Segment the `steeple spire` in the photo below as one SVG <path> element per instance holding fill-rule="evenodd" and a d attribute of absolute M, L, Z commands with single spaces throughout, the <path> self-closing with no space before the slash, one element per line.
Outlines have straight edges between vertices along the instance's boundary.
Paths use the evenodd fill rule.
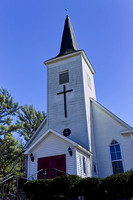
<path fill-rule="evenodd" d="M 66 17 L 64 28 L 62 39 L 60 51 L 61 52 L 57 55 L 59 56 L 66 55 L 66 54 L 74 52 L 78 50 L 78 48 L 75 36 L 70 20 L 68 14 Z"/>

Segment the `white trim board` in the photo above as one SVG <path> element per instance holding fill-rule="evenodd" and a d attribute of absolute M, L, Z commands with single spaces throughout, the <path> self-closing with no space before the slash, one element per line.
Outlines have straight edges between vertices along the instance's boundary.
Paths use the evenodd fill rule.
<path fill-rule="evenodd" d="M 75 147 L 82 151 L 83 152 L 89 155 L 90 156 L 93 154 L 84 148 L 80 146 L 80 145 L 66 137 L 62 135 L 51 129 L 48 129 L 34 144 L 26 150 L 24 154 L 27 155 L 31 153 L 32 149 L 36 147 L 42 140 L 46 140 L 44 139 L 49 135 L 47 134 L 51 133 L 57 136 L 58 137 L 59 137 L 67 142 L 71 144 Z"/>
<path fill-rule="evenodd" d="M 90 101 L 95 104 L 95 105 L 106 113 L 111 117 L 121 124 L 129 130 L 131 130 L 132 132 L 133 128 L 132 127 L 118 117 L 114 114 L 99 103 L 92 98 L 90 98 Z"/>

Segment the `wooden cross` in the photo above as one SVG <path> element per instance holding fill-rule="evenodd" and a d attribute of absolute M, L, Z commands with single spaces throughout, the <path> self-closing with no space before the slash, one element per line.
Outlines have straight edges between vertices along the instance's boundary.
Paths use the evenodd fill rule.
<path fill-rule="evenodd" d="M 67 110 L 66 97 L 66 93 L 74 91 L 72 89 L 70 90 L 66 90 L 66 85 L 63 85 L 63 91 L 58 93 L 57 94 L 57 95 L 64 94 L 64 108 L 65 118 L 67 118 Z"/>

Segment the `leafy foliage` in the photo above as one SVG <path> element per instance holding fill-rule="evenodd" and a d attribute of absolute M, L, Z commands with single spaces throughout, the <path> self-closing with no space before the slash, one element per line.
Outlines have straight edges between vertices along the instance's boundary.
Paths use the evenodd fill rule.
<path fill-rule="evenodd" d="M 25 191 L 28 198 L 32 198 L 33 200 L 37 200 L 35 199 L 41 200 L 41 199 L 43 200 L 45 196 L 45 199 L 49 199 L 51 200 L 51 195 L 50 184 L 52 181 L 52 179 L 48 180 L 50 179 L 46 179 L 44 180 L 39 180 L 29 181 L 26 183 L 24 189 L 25 187 Z"/>
<path fill-rule="evenodd" d="M 130 194 L 131 192 L 129 184 L 130 176 L 132 176 L 132 173 L 127 172 L 127 173 L 116 174 L 111 176 L 106 177 L 102 182 L 101 187 L 100 185 L 100 190 L 103 197 L 104 197 L 103 199 L 113 200 L 116 199 L 120 199 L 124 198 L 125 199 L 130 197 Z"/>
<path fill-rule="evenodd" d="M 71 197 L 69 196 L 74 196 L 73 189 L 75 184 L 77 184 L 81 178 L 79 176 L 73 175 L 70 175 L 66 176 L 61 176 L 54 179 L 36 180 L 32 181 L 28 181 L 25 185 L 25 191 L 28 198 L 31 198 L 35 200 L 37 199 L 42 200 L 45 198 L 50 200 L 54 199 L 54 200 L 58 199 L 56 200 L 62 199 L 66 199 L 66 197 L 64 196 Z"/>
<path fill-rule="evenodd" d="M 76 194 L 78 195 L 76 196 L 85 196 L 87 198 L 91 197 L 90 196 L 94 198 L 92 199 L 98 199 L 99 195 L 99 187 L 101 183 L 102 179 L 93 177 L 86 177 L 88 178 L 84 178 L 79 181 L 78 184 L 76 184 L 74 189 Z"/>
<path fill-rule="evenodd" d="M 65 196 L 75 196 L 75 193 L 74 188 L 75 184 L 79 184 L 77 183 L 79 182 L 81 178 L 79 176 L 75 175 L 68 175 L 64 176 L 60 176 L 52 180 L 54 181 L 51 184 L 51 192 L 53 193 L 53 197 L 55 195 L 59 197 L 60 195 Z"/>
<path fill-rule="evenodd" d="M 46 196 L 46 199 L 51 199 L 49 200 L 55 199 L 59 200 L 60 199 L 69 199 L 71 196 L 71 199 L 77 199 L 78 196 L 84 196 L 86 200 L 91 198 L 95 200 L 96 199 L 110 200 L 121 199 L 130 199 L 133 195 L 133 174 L 132 172 L 128 172 L 126 173 L 116 174 L 105 178 L 103 179 L 91 177 L 85 178 L 81 178 L 75 175 L 61 176 L 54 179 L 48 180 L 40 180 L 30 181 L 25 184 L 25 191 L 29 198 L 38 199 L 43 200 Z"/>
<path fill-rule="evenodd" d="M 12 133 L 9 133 L 5 135 L 4 138 L 0 140 L 0 174 L 4 176 L 8 174 L 13 173 L 21 175 L 23 173 L 24 169 L 24 156 L 22 151 L 23 145 L 21 141 L 20 143 L 13 137 Z"/>
<path fill-rule="evenodd" d="M 15 116 L 16 115 L 16 111 L 19 109 L 18 103 L 14 103 L 13 101 L 13 97 L 11 97 L 11 95 L 8 91 L 4 89 L 0 89 L 0 136 L 1 136 L 16 130 L 16 126 L 12 124 L 13 118 L 11 118 L 11 116 Z"/>
<path fill-rule="evenodd" d="M 39 126 L 44 119 L 45 119 L 46 115 L 44 112 L 36 111 L 34 107 L 33 106 L 32 104 L 31 106 L 25 105 L 23 108 L 23 106 L 20 108 L 22 109 L 17 112 L 18 119 L 16 124 L 19 129 L 18 128 L 18 133 L 22 136 L 24 136 L 24 138 L 27 142 Z"/>
<path fill-rule="evenodd" d="M 14 125 L 13 117 L 16 116 L 16 112 L 19 110 L 19 106 L 18 103 L 14 103 L 13 98 L 10 93 L 6 90 L 4 89 L 0 89 L 0 137 L 0 175 L 3 176 L 4 176 L 10 173 L 21 173 L 24 169 L 24 157 L 22 151 L 23 146 L 22 142 L 19 142 L 13 137 L 12 132 L 17 130 L 17 128 L 15 124 Z"/>
<path fill-rule="evenodd" d="M 130 193 L 130 197 L 133 197 L 133 171 L 132 171 L 128 174 L 130 174 L 129 177 L 128 186 L 128 190 Z"/>
<path fill-rule="evenodd" d="M 22 151 L 23 147 L 23 145 L 22 141 L 19 141 L 15 139 L 12 133 L 17 132 L 18 132 L 27 140 L 31 137 L 34 132 L 38 127 L 43 120 L 45 116 L 46 115 L 42 112 L 38 112 L 31 106 L 25 105 L 24 107 L 20 106 L 16 103 L 13 100 L 13 98 L 10 93 L 6 90 L 2 88 L 1 90 L 0 88 L 0 176 L 4 176 L 10 173 L 14 173 L 20 175 L 25 172 L 24 171 L 25 159 Z"/>

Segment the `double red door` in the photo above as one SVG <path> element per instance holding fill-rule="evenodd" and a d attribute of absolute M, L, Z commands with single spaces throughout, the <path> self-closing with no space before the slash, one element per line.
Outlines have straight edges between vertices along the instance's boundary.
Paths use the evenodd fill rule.
<path fill-rule="evenodd" d="M 44 178 L 48 179 L 53 178 L 57 176 L 65 175 L 66 173 L 66 155 L 64 154 L 62 155 L 52 156 L 48 157 L 38 158 L 38 171 L 42 169 L 44 170 L 40 172 L 38 174 L 38 179 L 44 179 Z"/>

